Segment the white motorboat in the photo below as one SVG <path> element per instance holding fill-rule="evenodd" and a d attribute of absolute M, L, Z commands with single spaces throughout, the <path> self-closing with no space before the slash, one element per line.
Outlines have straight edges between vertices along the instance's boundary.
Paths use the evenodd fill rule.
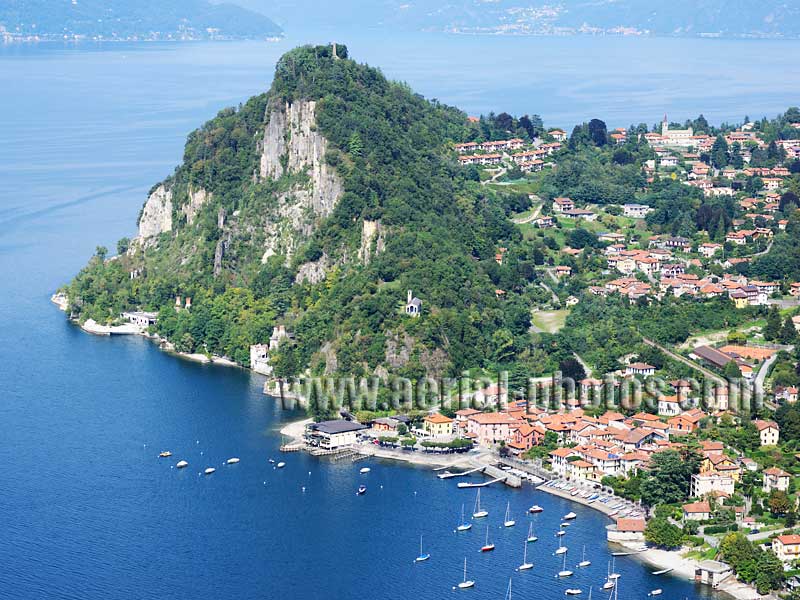
<path fill-rule="evenodd" d="M 543 508 L 537 505 L 534 505 L 529 508 L 529 512 L 532 513 L 539 513 L 543 512 Z"/>
<path fill-rule="evenodd" d="M 205 469 L 204 474 L 207 475 L 213 474 L 216 470 L 216 469 L 212 467 L 209 467 Z"/>
<path fill-rule="evenodd" d="M 184 460 L 180 460 L 176 465 L 176 468 L 181 469 L 186 467 L 189 465 L 188 461 Z"/>
<path fill-rule="evenodd" d="M 365 474 L 369 473 L 371 469 L 368 467 L 364 467 L 359 470 L 360 475 L 361 474 Z"/>
<path fill-rule="evenodd" d="M 571 520 L 576 518 L 577 517 L 576 513 L 572 512 L 570 512 L 565 515 L 564 515 L 563 519 L 566 521 L 567 520 Z"/>
<path fill-rule="evenodd" d="M 232 457 L 234 458 L 229 458 L 226 462 L 226 464 L 230 465 L 239 463 L 240 461 L 240 459 L 236 457 Z"/>
<path fill-rule="evenodd" d="M 278 462 L 276 466 L 278 468 L 284 468 L 285 466 L 285 462 Z"/>

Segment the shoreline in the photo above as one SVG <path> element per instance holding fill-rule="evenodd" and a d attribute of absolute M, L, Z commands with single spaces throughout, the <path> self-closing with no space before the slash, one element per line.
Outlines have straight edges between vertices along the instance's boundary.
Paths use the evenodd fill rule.
<path fill-rule="evenodd" d="M 214 355 L 209 356 L 201 353 L 188 353 L 177 351 L 172 343 L 156 334 L 152 334 L 140 326 L 133 324 L 127 324 L 112 326 L 98 324 L 92 318 L 82 323 L 68 317 L 68 321 L 76 325 L 83 331 L 89 334 L 99 336 L 126 335 L 137 335 L 157 343 L 160 350 L 164 352 L 183 359 L 202 364 L 211 364 L 228 367 L 246 368 L 226 357 Z M 64 294 L 56 293 L 51 296 L 50 300 L 61 312 L 66 312 L 68 305 L 68 299 Z"/>
<path fill-rule="evenodd" d="M 684 546 L 678 550 L 667 550 L 650 547 L 642 548 L 647 542 L 632 542 L 610 541 L 606 540 L 608 544 L 623 548 L 632 552 L 629 557 L 658 570 L 670 568 L 671 572 L 664 575 L 694 581 L 695 570 L 699 564 L 697 560 L 683 556 L 682 553 L 688 551 Z M 738 581 L 734 574 L 717 587 L 716 591 L 721 592 L 736 600 L 756 600 L 763 597 L 751 585 Z M 590 504 L 583 498 L 577 496 L 573 497 L 567 492 L 543 485 L 536 486 L 537 490 L 568 500 L 575 502 L 585 507 L 594 509 L 613 520 L 610 507 L 606 504 L 594 502 Z"/>

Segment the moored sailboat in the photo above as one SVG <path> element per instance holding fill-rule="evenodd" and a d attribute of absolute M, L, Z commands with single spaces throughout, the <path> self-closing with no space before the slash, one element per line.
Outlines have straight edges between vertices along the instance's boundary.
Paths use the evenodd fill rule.
<path fill-rule="evenodd" d="M 527 559 L 527 542 L 524 546 L 524 549 L 523 562 L 518 568 L 519 571 L 530 570 L 533 566 L 533 564 L 528 562 Z"/>
<path fill-rule="evenodd" d="M 511 519 L 510 516 L 510 503 L 511 502 L 507 503 L 507 507 L 505 515 L 504 524 L 505 527 L 512 527 L 515 525 L 516 521 Z"/>
<path fill-rule="evenodd" d="M 460 522 L 456 530 L 459 532 L 470 530 L 472 528 L 472 524 L 466 521 L 465 518 L 464 505 L 462 502 L 461 517 Z"/>
<path fill-rule="evenodd" d="M 531 543 L 537 541 L 538 539 L 539 538 L 534 535 L 533 529 L 533 525 L 531 522 L 529 525 L 529 529 L 526 541 L 527 543 Z"/>
<path fill-rule="evenodd" d="M 481 508 L 480 501 L 480 488 L 477 492 L 475 506 L 473 514 L 473 518 L 484 518 L 489 514 L 487 510 Z"/>
<path fill-rule="evenodd" d="M 420 550 L 419 555 L 415 558 L 415 562 L 422 562 L 427 561 L 430 557 L 430 553 L 425 553 L 423 550 L 423 539 L 421 534 L 420 537 Z"/>
<path fill-rule="evenodd" d="M 486 532 L 486 536 L 485 543 L 481 548 L 481 552 L 487 552 L 492 551 L 496 548 L 495 547 L 494 543 L 490 543 L 489 540 L 489 527 L 487 524 Z"/>
<path fill-rule="evenodd" d="M 459 583 L 457 587 L 460 589 L 464 589 L 473 587 L 475 583 L 473 580 L 467 580 L 467 561 L 466 556 L 464 560 L 463 577 L 463 581 Z"/>

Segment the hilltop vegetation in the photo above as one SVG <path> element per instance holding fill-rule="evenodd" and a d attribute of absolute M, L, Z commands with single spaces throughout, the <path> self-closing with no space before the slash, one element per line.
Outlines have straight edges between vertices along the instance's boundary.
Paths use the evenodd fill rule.
<path fill-rule="evenodd" d="M 310 365 L 317 371 L 334 369 L 358 374 L 380 368 L 415 376 L 507 363 L 528 349 L 529 303 L 524 297 L 535 276 L 519 232 L 507 218 L 507 204 L 516 198 L 481 186 L 474 171 L 459 168 L 447 145 L 468 135 L 466 114 L 420 97 L 402 84 L 388 81 L 378 70 L 347 59 L 346 48 L 339 46 L 336 60 L 329 47 L 305 47 L 289 52 L 278 63 L 272 89 L 235 110 L 227 110 L 189 136 L 183 163 L 164 184 L 171 188 L 176 207 L 185 207 L 190 191 L 201 186 L 212 195 L 189 226 L 180 208 L 175 208 L 174 228 L 149 246 L 122 240 L 120 257 L 108 261 L 102 250 L 68 287 L 74 316 L 107 322 L 132 305 L 161 311 L 158 329 L 185 350 L 205 349 L 247 363 L 248 345 L 267 340 L 269 327 L 279 320 L 293 330 L 299 343 L 283 348 L 277 360 L 279 373 L 292 374 Z M 267 113 L 284 102 L 317 101 L 316 127 L 330 144 L 324 160 L 342 177 L 344 190 L 329 216 L 322 218 L 291 257 L 275 255 L 263 262 L 258 216 L 277 202 L 281 193 L 304 181 L 308 174 L 298 170 L 275 179 L 254 177 Z M 384 246 L 369 262 L 357 259 L 365 221 L 380 223 Z M 299 268 L 324 256 L 329 266 L 323 281 L 297 280 Z M 402 314 L 407 288 L 423 300 L 424 316 L 415 320 Z M 172 309 L 174 295 L 192 296 L 192 310 L 175 313 Z M 501 268 L 493 258 L 499 246 L 508 248 L 508 259 Z M 223 238 L 225 250 L 222 260 L 215 262 L 215 249 Z M 507 292 L 507 299 L 496 297 L 498 287 Z M 221 228 L 219 214 L 230 215 Z"/>

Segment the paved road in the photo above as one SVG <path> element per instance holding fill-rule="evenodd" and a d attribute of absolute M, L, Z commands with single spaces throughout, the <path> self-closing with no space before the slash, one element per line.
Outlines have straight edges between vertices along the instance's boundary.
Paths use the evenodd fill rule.
<path fill-rule="evenodd" d="M 777 352 L 762 364 L 754 381 L 754 388 L 758 394 L 759 390 L 763 394 L 765 380 L 772 366 L 779 356 Z M 794 349 L 794 346 L 789 345 L 783 346 L 780 348 L 790 352 Z"/>
<path fill-rule="evenodd" d="M 678 354 L 653 341 L 643 337 L 643 342 L 646 344 L 658 349 L 668 356 L 702 373 L 707 377 L 719 383 L 723 384 L 725 383 L 723 379 L 709 370 L 701 366 L 697 363 Z"/>

